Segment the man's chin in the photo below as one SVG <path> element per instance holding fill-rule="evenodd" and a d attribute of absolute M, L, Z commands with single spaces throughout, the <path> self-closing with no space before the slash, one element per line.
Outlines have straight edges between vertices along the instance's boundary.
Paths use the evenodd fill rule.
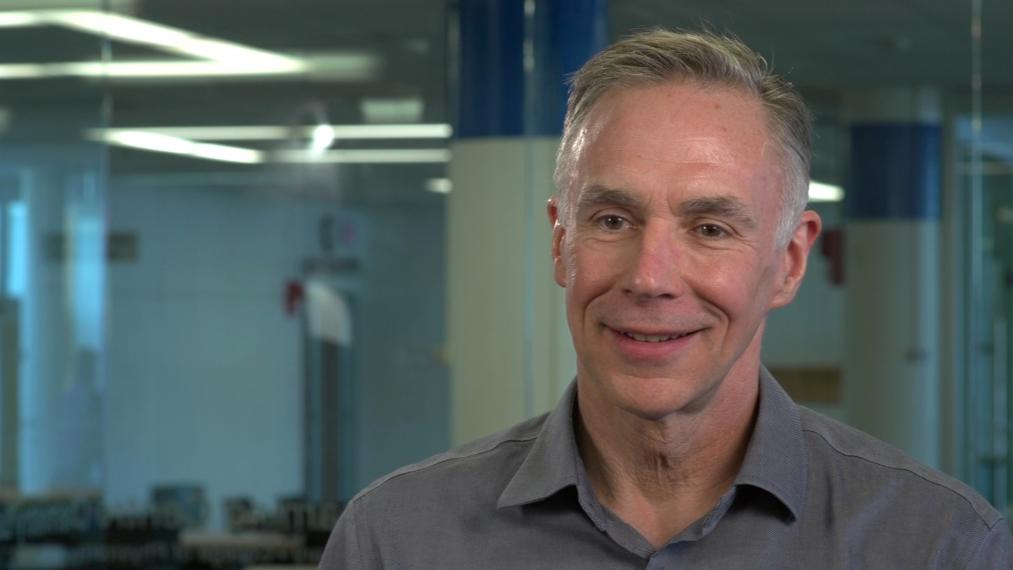
<path fill-rule="evenodd" d="M 625 411 L 646 420 L 657 421 L 679 414 L 691 414 L 703 410 L 711 399 L 715 387 L 702 382 L 698 376 L 691 379 L 677 376 L 663 377 L 638 377 L 634 376 L 621 379 L 611 387 L 615 395 L 615 403 Z"/>

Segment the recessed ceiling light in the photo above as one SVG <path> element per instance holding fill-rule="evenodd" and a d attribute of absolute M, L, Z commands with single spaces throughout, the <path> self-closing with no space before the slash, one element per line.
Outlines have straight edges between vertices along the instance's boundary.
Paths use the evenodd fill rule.
<path fill-rule="evenodd" d="M 431 192 L 443 194 L 451 193 L 453 187 L 452 182 L 449 178 L 431 178 L 426 180 L 426 189 Z"/>
<path fill-rule="evenodd" d="M 335 140 L 335 135 L 334 128 L 328 124 L 320 124 L 312 128 L 310 144 L 310 151 L 317 154 L 321 154 L 332 146 Z"/>

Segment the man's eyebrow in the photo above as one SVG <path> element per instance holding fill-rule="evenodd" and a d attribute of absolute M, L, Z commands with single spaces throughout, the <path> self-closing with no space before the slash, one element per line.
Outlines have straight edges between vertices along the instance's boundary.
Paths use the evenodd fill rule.
<path fill-rule="evenodd" d="M 757 224 L 756 220 L 749 214 L 748 210 L 741 200 L 734 196 L 723 196 L 705 197 L 688 200 L 679 205 L 679 214 L 685 217 L 707 215 L 722 218 L 736 220 L 750 228 L 755 228 Z"/>
<path fill-rule="evenodd" d="M 598 185 L 592 185 L 581 192 L 576 205 L 576 210 L 579 211 L 590 207 L 611 206 L 632 209 L 641 206 L 641 200 L 629 193 L 619 189 L 611 188 Z"/>

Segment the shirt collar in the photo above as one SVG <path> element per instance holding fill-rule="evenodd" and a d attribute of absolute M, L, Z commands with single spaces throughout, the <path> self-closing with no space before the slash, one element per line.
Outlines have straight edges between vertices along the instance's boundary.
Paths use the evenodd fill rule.
<path fill-rule="evenodd" d="M 807 478 L 806 463 L 799 413 L 795 404 L 766 369 L 761 367 L 759 381 L 759 401 L 754 428 L 740 471 L 735 481 L 736 486 L 747 485 L 765 490 L 785 506 L 797 520 L 804 505 Z M 547 498 L 565 487 L 578 484 L 578 467 L 580 460 L 574 432 L 573 416 L 576 394 L 576 381 L 569 386 L 555 409 L 549 414 L 527 456 L 501 494 L 497 504 L 498 508 L 527 504 Z"/>
<path fill-rule="evenodd" d="M 576 392 L 576 381 L 572 381 L 555 408 L 547 417 L 527 456 L 501 494 L 497 504 L 498 508 L 521 505 L 545 499 L 565 487 L 577 484 L 577 463 L 579 455 L 573 428 L 573 416 Z"/>
<path fill-rule="evenodd" d="M 735 486 L 748 485 L 762 489 L 776 498 L 789 510 L 796 519 L 800 516 L 804 505 L 808 477 L 805 451 L 798 408 L 766 368 L 761 367 L 759 381 L 759 400 L 755 423 L 742 465 L 735 481 Z"/>

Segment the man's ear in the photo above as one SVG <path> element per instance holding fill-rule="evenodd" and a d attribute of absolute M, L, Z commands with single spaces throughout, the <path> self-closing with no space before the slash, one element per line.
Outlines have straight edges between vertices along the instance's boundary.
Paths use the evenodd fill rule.
<path fill-rule="evenodd" d="M 794 298 L 800 286 L 806 270 L 808 257 L 812 246 L 820 233 L 822 226 L 822 221 L 817 213 L 807 209 L 802 215 L 783 254 L 783 278 L 771 302 L 770 308 L 782 307 L 790 303 Z"/>
<path fill-rule="evenodd" d="M 548 200 L 547 205 L 547 213 L 552 229 L 552 234 L 551 253 L 553 261 L 554 271 L 554 279 L 559 286 L 565 287 L 566 282 L 565 278 L 566 272 L 565 263 L 563 252 L 565 233 L 565 228 L 560 219 L 560 210 L 557 198 L 553 197 Z"/>

